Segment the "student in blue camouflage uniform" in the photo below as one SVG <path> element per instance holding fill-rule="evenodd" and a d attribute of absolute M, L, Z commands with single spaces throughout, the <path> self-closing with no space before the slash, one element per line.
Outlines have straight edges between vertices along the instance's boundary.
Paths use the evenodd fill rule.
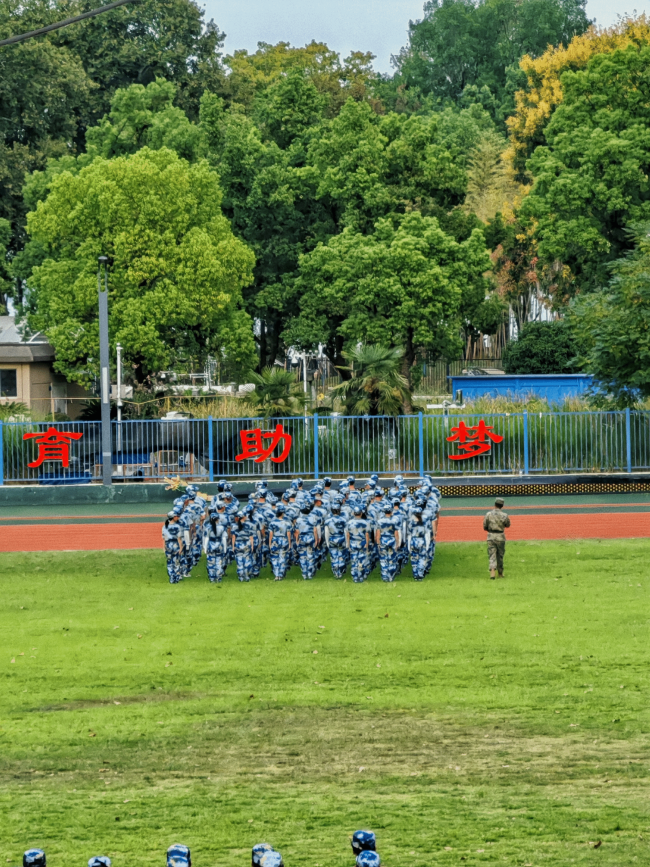
<path fill-rule="evenodd" d="M 422 518 L 423 514 L 421 509 L 416 508 L 413 513 L 409 529 L 409 538 L 408 545 L 411 561 L 411 565 L 414 579 L 417 581 L 423 580 L 426 574 L 428 559 L 428 529 L 424 524 Z"/>
<path fill-rule="evenodd" d="M 318 541 L 317 529 L 314 521 L 310 518 L 310 506 L 306 506 L 300 509 L 300 514 L 295 523 L 294 533 L 299 563 L 304 580 L 311 580 L 315 575 L 317 563 L 316 554 L 316 549 Z"/>
<path fill-rule="evenodd" d="M 257 509 L 254 500 L 254 495 L 249 495 L 249 501 L 247 505 L 243 510 L 248 520 L 254 527 L 253 572 L 253 577 L 259 577 L 263 562 L 263 555 L 262 551 L 265 526 L 263 517 Z"/>
<path fill-rule="evenodd" d="M 381 867 L 381 861 L 377 852 L 373 851 L 364 851 L 357 856 L 355 863 L 355 867 Z"/>
<path fill-rule="evenodd" d="M 331 505 L 331 513 L 325 523 L 325 531 L 326 541 L 329 553 L 332 572 L 337 579 L 342 578 L 346 571 L 349 558 L 349 550 L 346 537 L 346 520 L 341 514 L 341 505 L 338 500 L 334 500 Z"/>
<path fill-rule="evenodd" d="M 350 550 L 352 579 L 356 583 L 362 583 L 368 575 L 368 553 L 370 538 L 369 525 L 360 506 L 355 506 L 353 517 L 347 524 L 346 533 L 348 546 Z"/>
<path fill-rule="evenodd" d="M 296 522 L 300 516 L 300 509 L 296 503 L 296 488 L 291 488 L 282 496 L 287 498 L 287 502 L 285 516 L 291 522 L 294 532 Z M 291 549 L 290 556 L 290 566 L 299 565 L 298 549 L 297 544 L 293 544 Z"/>
<path fill-rule="evenodd" d="M 231 542 L 237 566 L 237 574 L 240 582 L 249 582 L 254 571 L 254 538 L 256 531 L 255 525 L 250 522 L 243 511 L 238 511 L 235 517 L 235 522 L 231 531 Z"/>
<path fill-rule="evenodd" d="M 270 520 L 268 525 L 269 535 L 270 560 L 274 576 L 276 581 L 282 580 L 286 575 L 289 567 L 292 544 L 292 535 L 293 529 L 292 522 L 287 519 L 284 505 L 277 504 L 274 518 Z"/>
<path fill-rule="evenodd" d="M 258 493 L 258 501 L 256 509 L 261 516 L 263 520 L 264 531 L 262 543 L 262 565 L 264 566 L 268 564 L 270 558 L 269 537 L 270 532 L 269 527 L 270 523 L 275 519 L 276 515 L 275 511 L 268 501 L 268 492 L 263 486 Z"/>
<path fill-rule="evenodd" d="M 186 490 L 189 499 L 186 504 L 186 509 L 191 516 L 192 521 L 191 540 L 191 546 L 189 554 L 190 570 L 196 566 L 200 561 L 203 545 L 203 527 L 205 519 L 205 502 L 202 498 L 198 497 L 198 487 L 195 485 L 187 485 Z"/>
<path fill-rule="evenodd" d="M 177 510 L 173 510 L 168 513 L 162 532 L 166 557 L 169 582 L 172 584 L 178 583 L 181 579 L 181 556 L 183 547 L 182 534 L 182 529 L 179 523 L 180 514 Z"/>
<path fill-rule="evenodd" d="M 399 565 L 398 554 L 400 546 L 400 533 L 398 523 L 393 517 L 393 506 L 387 502 L 384 506 L 384 515 L 377 521 L 376 540 L 379 552 L 379 558 L 382 580 L 386 582 L 393 582 L 397 576 Z"/>
<path fill-rule="evenodd" d="M 194 524 L 191 512 L 188 506 L 189 498 L 184 494 L 182 498 L 183 506 L 178 522 L 182 530 L 183 547 L 180 557 L 180 563 L 181 579 L 189 577 L 192 566 L 192 560 L 191 551 L 193 538 Z"/>
<path fill-rule="evenodd" d="M 323 480 L 323 500 L 325 505 L 329 508 L 331 504 L 334 493 L 332 489 L 332 479 L 329 477 L 325 477 Z"/>
<path fill-rule="evenodd" d="M 376 837 L 373 831 L 366 830 L 360 830 L 353 833 L 351 840 L 351 846 L 355 858 L 364 851 L 376 851 Z"/>
<path fill-rule="evenodd" d="M 252 859 L 251 863 L 252 867 L 260 867 L 262 858 L 266 852 L 273 851 L 273 847 L 267 843 L 259 843 L 252 847 Z"/>
<path fill-rule="evenodd" d="M 330 513 L 323 503 L 322 493 L 319 486 L 314 492 L 314 506 L 310 515 L 316 523 L 318 533 L 317 560 L 317 569 L 325 562 L 327 555 L 327 542 L 325 536 L 325 525 Z"/>
<path fill-rule="evenodd" d="M 222 502 L 218 502 L 216 510 L 211 512 L 208 520 L 205 525 L 204 547 L 206 552 L 208 577 L 211 583 L 221 583 L 229 561 L 228 549 L 231 548 L 229 521 Z"/>

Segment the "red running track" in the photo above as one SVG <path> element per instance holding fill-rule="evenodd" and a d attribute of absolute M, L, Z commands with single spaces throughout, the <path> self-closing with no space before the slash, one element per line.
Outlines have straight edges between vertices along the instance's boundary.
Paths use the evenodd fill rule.
<path fill-rule="evenodd" d="M 161 527 L 158 523 L 100 523 L 91 524 L 3 526 L 0 530 L 0 552 L 54 551 L 63 550 L 102 550 L 162 548 Z M 603 513 L 560 515 L 562 514 L 532 515 L 511 517 L 512 525 L 507 534 L 509 540 L 535 540 L 641 538 L 650 537 L 650 512 L 618 513 L 613 514 Z M 481 541 L 485 539 L 481 517 L 464 517 L 445 516 L 440 519 L 438 542 Z"/>

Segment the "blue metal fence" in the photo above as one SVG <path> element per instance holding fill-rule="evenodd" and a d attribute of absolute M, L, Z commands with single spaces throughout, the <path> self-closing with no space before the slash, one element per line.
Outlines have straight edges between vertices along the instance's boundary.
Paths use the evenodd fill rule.
<path fill-rule="evenodd" d="M 650 469 L 650 412 L 629 410 L 618 412 L 534 413 L 377 417 L 314 416 L 264 420 L 254 418 L 153 420 L 112 422 L 113 479 L 117 482 L 158 481 L 171 476 L 208 482 L 221 477 L 233 479 L 344 476 L 350 473 L 364 475 L 372 472 L 418 476 L 425 472 L 436 476 L 616 472 L 630 472 Z M 101 481 L 101 426 L 99 422 L 41 422 L 19 421 L 0 423 L 0 484 L 75 484 Z M 252 456 L 238 461 L 244 450 L 241 432 L 261 429 L 264 437 L 256 443 L 268 449 L 277 426 L 293 440 L 287 458 L 281 464 L 271 461 L 284 447 L 284 438 L 266 459 L 256 462 Z M 82 435 L 66 439 L 68 467 L 43 442 L 55 443 L 63 434 Z M 459 461 L 453 457 L 475 451 L 480 438 L 490 447 L 482 453 Z"/>

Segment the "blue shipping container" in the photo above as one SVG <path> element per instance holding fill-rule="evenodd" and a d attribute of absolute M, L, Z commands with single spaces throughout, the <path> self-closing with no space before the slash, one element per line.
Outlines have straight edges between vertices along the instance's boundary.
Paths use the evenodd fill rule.
<path fill-rule="evenodd" d="M 534 396 L 545 399 L 551 404 L 561 404 L 566 398 L 575 397 L 587 391 L 592 386 L 593 376 L 584 374 L 569 374 L 565 375 L 514 375 L 452 376 L 452 393 L 455 397 L 458 391 L 462 392 L 462 402 L 471 401 L 480 397 L 492 397 L 501 396 L 521 400 Z"/>

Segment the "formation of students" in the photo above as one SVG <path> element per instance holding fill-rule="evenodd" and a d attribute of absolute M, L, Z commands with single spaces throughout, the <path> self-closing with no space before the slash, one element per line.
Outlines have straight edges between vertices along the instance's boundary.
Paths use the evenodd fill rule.
<path fill-rule="evenodd" d="M 381 867 L 381 862 L 379 856 L 376 852 L 376 837 L 372 831 L 360 830 L 352 835 L 351 841 L 356 867 Z M 252 867 L 285 867 L 281 853 L 269 844 L 261 843 L 252 847 Z M 167 849 L 166 867 L 192 867 L 190 848 L 182 844 L 174 844 Z M 23 856 L 23 867 L 46 867 L 46 854 L 42 849 L 34 848 L 26 851 Z M 88 861 L 88 867 L 111 867 L 112 863 L 110 858 L 106 856 L 95 856 Z"/>
<path fill-rule="evenodd" d="M 271 492 L 266 481 L 259 481 L 243 507 L 233 493 L 231 484 L 223 479 L 218 484 L 218 492 L 209 502 L 200 496 L 197 485 L 188 485 L 183 494 L 176 499 L 162 529 L 170 583 L 176 583 L 188 576 L 206 552 L 208 576 L 211 582 L 221 582 L 229 564 L 234 561 L 239 581 L 251 581 L 269 562 L 276 580 L 282 580 L 292 565 L 299 565 L 304 579 L 311 579 L 328 558 L 335 578 L 343 578 L 349 565 L 353 581 L 362 583 L 379 563 L 383 581 L 393 582 L 409 561 L 415 581 L 423 580 L 433 565 L 441 493 L 428 477 L 419 479 L 413 495 L 400 475 L 395 476 L 389 489 L 383 489 L 375 473 L 357 489 L 355 476 L 350 476 L 334 490 L 331 479 L 325 478 L 306 490 L 300 478 L 293 480 L 279 499 Z"/>

